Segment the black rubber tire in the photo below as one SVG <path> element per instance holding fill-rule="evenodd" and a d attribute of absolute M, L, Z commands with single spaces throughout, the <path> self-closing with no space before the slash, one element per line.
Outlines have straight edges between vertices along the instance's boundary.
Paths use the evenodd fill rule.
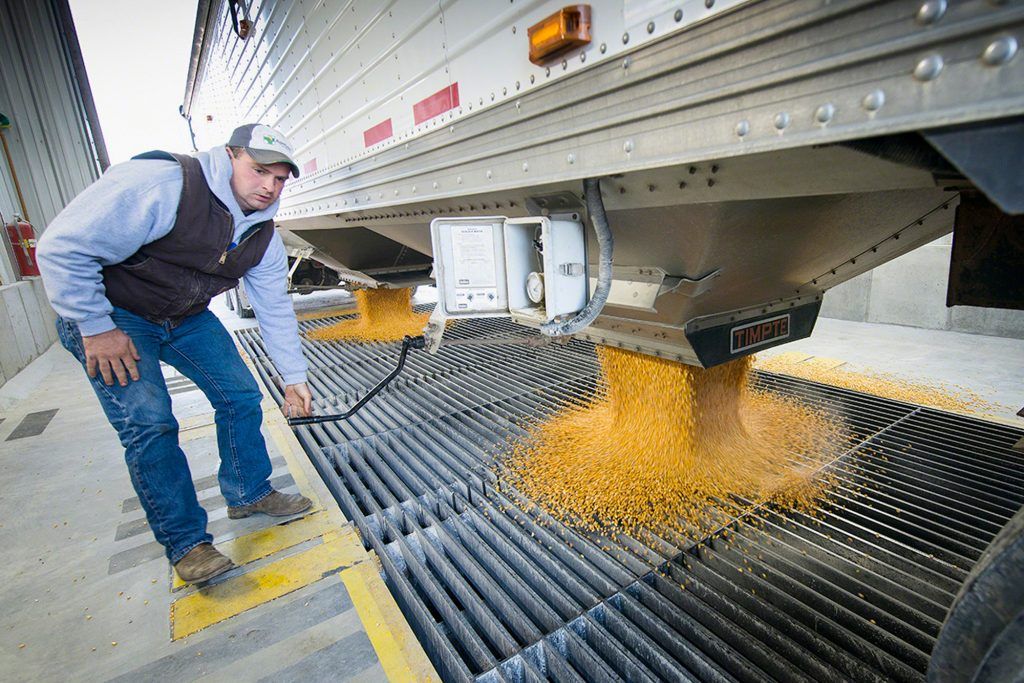
<path fill-rule="evenodd" d="M 953 602 L 932 653 L 926 678 L 933 683 L 964 683 L 970 681 L 998 683 L 1024 681 L 1024 507 L 1008 522 L 982 554 Z"/>

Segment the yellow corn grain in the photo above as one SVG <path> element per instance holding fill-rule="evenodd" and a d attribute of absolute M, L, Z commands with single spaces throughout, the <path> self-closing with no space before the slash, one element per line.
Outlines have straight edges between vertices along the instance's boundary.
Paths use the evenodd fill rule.
<path fill-rule="evenodd" d="M 772 501 L 808 509 L 829 480 L 814 475 L 835 457 L 846 441 L 840 422 L 793 399 L 749 388 L 748 377 L 753 358 L 745 358 L 709 369 L 704 369 L 602 345 L 597 351 L 602 371 L 598 389 L 589 401 L 566 405 L 547 420 L 534 426 L 525 440 L 510 446 L 499 463 L 500 476 L 556 519 L 587 530 L 622 532 L 632 534 L 677 532 L 689 535 L 714 529 L 735 507 Z"/>
<path fill-rule="evenodd" d="M 358 317 L 308 331 L 306 335 L 308 339 L 318 341 L 345 341 L 386 342 L 402 340 L 405 335 L 416 336 L 421 335 L 430 313 L 415 313 L 411 306 L 411 288 L 402 289 L 361 289 L 354 292 L 357 305 Z"/>
<path fill-rule="evenodd" d="M 784 374 L 832 386 L 848 389 L 882 397 L 946 410 L 979 414 L 992 414 L 999 408 L 969 389 L 957 386 L 952 387 L 937 383 L 910 380 L 893 374 L 870 371 L 855 372 L 838 366 L 832 367 L 814 362 L 814 358 L 800 362 L 793 362 L 793 357 L 783 354 L 776 356 L 760 358 L 755 365 L 760 370 Z"/>

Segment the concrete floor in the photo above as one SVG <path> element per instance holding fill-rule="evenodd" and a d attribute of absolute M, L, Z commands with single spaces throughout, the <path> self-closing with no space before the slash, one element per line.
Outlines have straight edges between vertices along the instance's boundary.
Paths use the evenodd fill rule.
<path fill-rule="evenodd" d="M 352 525 L 346 522 L 270 398 L 264 398 L 264 432 L 274 467 L 272 484 L 287 492 L 301 491 L 316 501 L 313 510 L 284 521 L 260 516 L 230 521 L 214 478 L 218 461 L 210 405 L 194 385 L 168 367 L 165 372 L 200 501 L 209 512 L 209 529 L 218 545 L 242 566 L 201 588 L 180 585 L 148 529 L 123 462 L 123 452 L 78 364 L 57 344 L 0 389 L 0 547 L 4 548 L 0 581 L 0 680 L 24 681 L 115 680 L 410 680 L 432 675 L 431 667 L 382 581 L 376 560 L 364 550 Z"/>
<path fill-rule="evenodd" d="M 428 677 L 429 665 L 381 581 L 372 557 L 366 555 L 268 398 L 264 431 L 275 463 L 274 482 L 283 489 L 312 492 L 330 525 L 296 536 L 297 525 L 279 525 L 257 517 L 230 523 L 212 476 L 217 462 L 208 402 L 168 368 L 185 449 L 218 543 L 226 543 L 252 561 L 201 591 L 176 586 L 170 568 L 147 530 L 125 470 L 119 445 L 79 367 L 63 349 L 56 345 L 0 389 L 0 541 L 5 559 L 0 565 L 0 666 L 3 680 L 127 680 L 176 679 L 253 680 L 271 676 L 279 680 L 401 680 Z M 853 367 L 966 387 L 1004 406 L 1008 418 L 1024 403 L 1024 340 L 821 319 L 812 337 L 766 353 L 795 351 L 845 360 Z M 296 310 L 303 314 L 352 305 L 350 296 L 339 291 L 296 297 Z M 333 564 L 303 582 L 296 579 L 337 535 L 345 536 L 344 559 L 329 555 Z M 276 581 L 302 583 L 275 599 L 247 607 L 246 596 Z M 212 611 L 238 603 L 238 613 L 181 638 L 195 620 L 211 620 L 202 609 L 184 610 L 189 603 Z M 232 329 L 255 323 L 239 319 L 219 299 L 212 307 Z M 18 437 L 31 414 L 42 433 Z M 403 658 L 380 656 L 401 637 Z M 431 289 L 419 291 L 416 302 L 433 300 Z M 326 518 L 307 516 L 300 523 L 315 526 Z"/>
<path fill-rule="evenodd" d="M 891 374 L 910 380 L 941 385 L 950 388 L 960 387 L 972 390 L 994 405 L 994 416 L 1015 420 L 1017 424 L 1024 425 L 1024 420 L 1015 415 L 1024 405 L 1024 340 L 883 324 L 819 318 L 811 337 L 765 351 L 759 355 L 769 356 L 794 351 L 846 361 L 844 368 L 852 371 Z"/>

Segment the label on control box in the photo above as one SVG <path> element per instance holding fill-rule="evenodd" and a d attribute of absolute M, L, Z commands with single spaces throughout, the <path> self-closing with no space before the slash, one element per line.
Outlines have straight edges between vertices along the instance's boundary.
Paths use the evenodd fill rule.
<path fill-rule="evenodd" d="M 487 301 L 487 293 L 495 295 L 496 277 L 495 250 L 493 228 L 490 224 L 484 225 L 455 225 L 452 230 L 453 280 L 456 288 L 491 288 L 490 292 L 483 292 L 483 299 Z M 465 293 L 459 292 L 457 296 L 472 296 L 471 302 L 476 300 L 475 293 Z"/>

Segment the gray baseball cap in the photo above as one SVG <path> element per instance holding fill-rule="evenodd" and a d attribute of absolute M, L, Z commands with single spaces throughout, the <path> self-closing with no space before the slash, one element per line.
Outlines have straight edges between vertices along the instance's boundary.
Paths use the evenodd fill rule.
<path fill-rule="evenodd" d="M 299 169 L 292 157 L 292 147 L 290 143 L 282 134 L 263 124 L 252 123 L 240 126 L 234 130 L 227 144 L 230 147 L 243 147 L 246 151 L 256 162 L 263 164 L 286 163 L 290 165 L 292 175 L 297 179 L 300 174 Z"/>

